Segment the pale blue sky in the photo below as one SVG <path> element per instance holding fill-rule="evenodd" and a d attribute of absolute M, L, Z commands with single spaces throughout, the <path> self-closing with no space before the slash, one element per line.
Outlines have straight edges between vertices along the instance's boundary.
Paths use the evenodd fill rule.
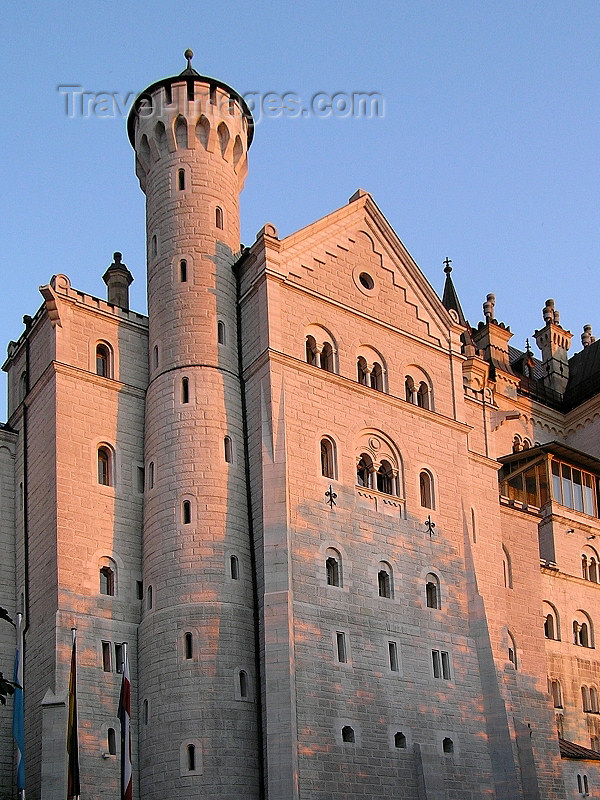
<path fill-rule="evenodd" d="M 306 101 L 316 93 L 379 91 L 386 101 L 383 119 L 326 118 L 263 119 L 257 126 L 242 203 L 242 241 L 249 245 L 267 220 L 284 236 L 344 204 L 357 187 L 367 188 L 438 293 L 443 285 L 442 261 L 447 255 L 453 260 L 454 278 L 467 318 L 476 325 L 487 292 L 496 292 L 496 316 L 512 327 L 516 347 L 542 325 L 541 310 L 548 296 L 555 298 L 563 325 L 574 333 L 572 351 L 579 350 L 582 325 L 590 322 L 600 337 L 599 290 L 600 127 L 599 82 L 600 5 L 596 2 L 364 2 L 243 3 L 163 2 L 3 2 L 0 40 L 3 87 L 0 119 L 3 137 L 0 212 L 4 264 L 0 311 L 0 347 L 21 334 L 23 313 L 34 314 L 41 301 L 37 287 L 59 271 L 67 274 L 76 288 L 105 297 L 101 276 L 118 249 L 135 277 L 131 296 L 134 309 L 145 311 L 144 251 L 144 199 L 133 172 L 133 157 L 122 117 L 68 117 L 58 85 L 81 85 L 86 91 L 128 94 L 183 69 L 185 47 L 195 50 L 194 68 L 229 83 L 240 92 L 294 92 Z M 4 418 L 4 387 L 0 393 L 0 418 Z"/>

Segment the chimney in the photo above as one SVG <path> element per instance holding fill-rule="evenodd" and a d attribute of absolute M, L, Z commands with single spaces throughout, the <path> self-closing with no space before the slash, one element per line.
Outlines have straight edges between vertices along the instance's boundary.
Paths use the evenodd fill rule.
<path fill-rule="evenodd" d="M 537 344 L 542 353 L 542 360 L 545 371 L 544 384 L 562 396 L 568 383 L 569 371 L 567 352 L 570 346 L 572 335 L 569 331 L 564 330 L 559 322 L 559 313 L 555 308 L 554 299 L 548 299 L 542 313 L 545 324 L 544 328 L 533 333 Z"/>
<path fill-rule="evenodd" d="M 129 310 L 129 286 L 134 279 L 127 267 L 121 262 L 122 256 L 121 252 L 116 252 L 112 255 L 114 260 L 102 277 L 108 288 L 107 297 L 108 302 L 125 310 Z"/>

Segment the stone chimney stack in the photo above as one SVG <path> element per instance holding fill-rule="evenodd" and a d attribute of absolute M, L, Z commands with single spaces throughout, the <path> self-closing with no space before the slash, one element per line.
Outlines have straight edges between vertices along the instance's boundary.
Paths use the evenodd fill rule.
<path fill-rule="evenodd" d="M 498 321 L 495 317 L 495 295 L 491 293 L 486 296 L 483 308 L 485 322 L 480 322 L 477 329 L 473 333 L 473 340 L 475 347 L 483 352 L 483 358 L 495 367 L 507 372 L 511 373 L 508 344 L 513 334 L 508 326 Z"/>
<path fill-rule="evenodd" d="M 107 297 L 108 302 L 125 310 L 129 310 L 129 285 L 133 282 L 134 278 L 128 269 L 125 264 L 121 263 L 122 255 L 119 251 L 113 254 L 113 262 L 102 277 L 107 286 L 108 290 Z"/>
<path fill-rule="evenodd" d="M 545 324 L 544 328 L 533 333 L 542 354 L 542 359 L 545 372 L 544 382 L 547 387 L 562 395 L 566 388 L 569 376 L 568 357 L 567 353 L 571 343 L 572 333 L 563 329 L 559 322 L 559 313 L 555 308 L 554 299 L 548 299 L 542 313 Z"/>
<path fill-rule="evenodd" d="M 595 337 L 592 334 L 592 326 L 588 324 L 583 326 L 583 331 L 581 337 L 582 344 L 584 348 L 592 344 L 596 341 Z"/>

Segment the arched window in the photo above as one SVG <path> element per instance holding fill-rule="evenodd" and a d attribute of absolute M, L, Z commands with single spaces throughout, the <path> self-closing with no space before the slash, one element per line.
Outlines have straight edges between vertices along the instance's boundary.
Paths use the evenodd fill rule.
<path fill-rule="evenodd" d="M 241 670 L 238 677 L 239 679 L 239 685 L 240 697 L 244 698 L 248 698 L 248 676 L 245 670 Z"/>
<path fill-rule="evenodd" d="M 393 597 L 393 573 L 390 564 L 386 562 L 379 562 L 378 579 L 378 593 L 380 597 L 391 598 Z"/>
<path fill-rule="evenodd" d="M 443 738 L 442 746 L 443 752 L 450 754 L 454 752 L 454 744 L 452 739 L 448 737 Z"/>
<path fill-rule="evenodd" d="M 147 725 L 149 720 L 149 704 L 147 699 L 144 699 L 143 704 L 143 721 L 144 725 Z"/>
<path fill-rule="evenodd" d="M 222 157 L 225 158 L 226 153 L 228 144 L 230 140 L 230 134 L 227 126 L 222 122 L 217 129 L 219 144 Z"/>
<path fill-rule="evenodd" d="M 141 139 L 139 149 L 142 161 L 145 162 L 145 168 L 150 162 L 150 148 L 147 136 L 148 135 L 144 134 Z"/>
<path fill-rule="evenodd" d="M 96 346 L 96 374 L 100 376 L 108 378 L 111 377 L 111 364 L 110 351 L 107 345 L 101 343 Z"/>
<path fill-rule="evenodd" d="M 151 489 L 154 487 L 155 477 L 155 466 L 153 461 L 150 461 L 148 467 L 148 488 Z"/>
<path fill-rule="evenodd" d="M 155 345 L 153 349 L 153 357 L 154 369 L 158 368 L 159 364 L 159 350 L 158 345 Z"/>
<path fill-rule="evenodd" d="M 181 379 L 181 404 L 189 404 L 189 380 L 186 376 Z"/>
<path fill-rule="evenodd" d="M 215 222 L 216 228 L 222 230 L 224 227 L 224 223 L 223 210 L 221 207 L 217 206 L 215 210 Z"/>
<path fill-rule="evenodd" d="M 330 547 L 326 552 L 326 579 L 328 585 L 340 587 L 343 585 L 342 580 L 342 564 L 340 552 Z"/>
<path fill-rule="evenodd" d="M 592 735 L 590 741 L 590 748 L 595 751 L 598 752 L 600 749 L 600 736 L 596 735 Z"/>
<path fill-rule="evenodd" d="M 147 609 L 149 610 L 153 608 L 153 588 L 151 584 L 147 588 Z"/>
<path fill-rule="evenodd" d="M 342 729 L 342 741 L 346 743 L 355 743 L 355 734 L 354 729 L 350 726 L 344 726 Z"/>
<path fill-rule="evenodd" d="M 306 336 L 306 362 L 314 366 L 318 366 L 318 358 L 316 342 L 313 336 Z"/>
<path fill-rule="evenodd" d="M 543 602 L 544 625 L 544 634 L 545 638 L 553 640 L 560 640 L 560 632 L 558 614 L 555 607 L 546 601 Z"/>
<path fill-rule="evenodd" d="M 370 384 L 371 388 L 380 391 L 384 391 L 383 378 L 383 371 L 382 367 L 379 363 L 375 362 L 372 367 L 370 375 Z"/>
<path fill-rule="evenodd" d="M 241 139 L 237 135 L 234 143 L 233 156 L 233 160 L 234 168 L 236 168 L 243 154 L 243 145 Z"/>
<path fill-rule="evenodd" d="M 423 508 L 435 509 L 434 494 L 433 479 L 430 473 L 426 470 L 420 471 L 419 480 L 420 503 Z"/>
<path fill-rule="evenodd" d="M 219 320 L 217 328 L 218 338 L 218 343 L 222 345 L 226 345 L 226 330 L 224 322 Z"/>
<path fill-rule="evenodd" d="M 598 690 L 594 687 L 590 687 L 589 691 L 590 697 L 590 711 L 593 713 L 599 713 L 598 696 Z"/>
<path fill-rule="evenodd" d="M 422 408 L 426 409 L 430 409 L 430 404 L 429 387 L 423 380 L 419 385 L 417 392 L 417 405 Z"/>
<path fill-rule="evenodd" d="M 230 555 L 230 576 L 232 580 L 239 580 L 239 563 L 238 559 L 236 555 Z"/>
<path fill-rule="evenodd" d="M 416 393 L 415 388 L 414 381 L 411 376 L 406 376 L 405 381 L 405 398 L 407 402 L 411 403 L 416 404 Z"/>
<path fill-rule="evenodd" d="M 523 449 L 523 445 L 521 437 L 517 434 L 515 434 L 513 438 L 512 448 L 512 452 L 515 453 L 519 452 Z"/>
<path fill-rule="evenodd" d="M 195 744 L 188 744 L 186 749 L 187 757 L 187 765 L 188 771 L 192 772 L 196 770 L 196 759 Z"/>
<path fill-rule="evenodd" d="M 185 189 L 185 170 L 183 169 L 179 169 L 177 175 L 177 180 L 178 190 L 181 191 Z"/>
<path fill-rule="evenodd" d="M 321 369 L 330 372 L 334 372 L 334 363 L 333 350 L 331 344 L 325 342 L 321 351 L 320 356 L 320 365 Z"/>
<path fill-rule="evenodd" d="M 549 681 L 549 693 L 551 694 L 553 701 L 553 708 L 563 708 L 561 686 L 559 680 L 553 679 Z"/>
<path fill-rule="evenodd" d="M 365 386 L 369 386 L 369 376 L 367 362 L 363 357 L 359 357 L 357 361 L 357 379 L 360 384 Z"/>
<path fill-rule="evenodd" d="M 596 583 L 599 583 L 599 569 L 598 565 L 599 561 L 598 554 L 594 548 L 588 545 L 586 545 L 583 549 L 581 558 L 582 570 L 582 577 L 586 580 Z"/>
<path fill-rule="evenodd" d="M 186 632 L 184 636 L 184 656 L 186 660 L 191 660 L 193 657 L 193 636 L 191 632 Z"/>
<path fill-rule="evenodd" d="M 112 473 L 112 454 L 110 450 L 107 446 L 102 445 L 98 448 L 97 455 L 97 468 L 98 484 L 108 486 L 112 485 L 113 476 Z"/>
<path fill-rule="evenodd" d="M 233 458 L 232 439 L 228 436 L 224 436 L 224 457 L 226 463 L 233 463 Z"/>
<path fill-rule="evenodd" d="M 320 443 L 321 472 L 322 476 L 332 479 L 336 477 L 334 445 L 332 440 L 325 436 Z"/>
<path fill-rule="evenodd" d="M 107 735 L 107 743 L 108 751 L 109 755 L 116 755 L 117 751 L 116 740 L 116 734 L 115 729 L 111 727 L 112 728 L 108 728 Z"/>
<path fill-rule="evenodd" d="M 591 710 L 589 690 L 587 686 L 583 685 L 581 688 L 582 704 L 582 708 L 584 712 L 588 712 Z"/>
<path fill-rule="evenodd" d="M 188 277 L 187 272 L 187 261 L 183 258 L 179 263 L 179 280 L 183 283 L 187 282 Z"/>
<path fill-rule="evenodd" d="M 394 746 L 399 749 L 407 749 L 407 743 L 406 736 L 401 732 L 396 732 L 394 735 Z"/>
<path fill-rule="evenodd" d="M 114 596 L 115 592 L 115 579 L 114 570 L 109 566 L 101 566 L 99 573 L 100 593 L 109 596 Z"/>
<path fill-rule="evenodd" d="M 429 573 L 426 577 L 426 604 L 428 608 L 440 609 L 441 607 L 440 584 L 438 576 L 433 573 Z"/>
<path fill-rule="evenodd" d="M 182 524 L 191 524 L 191 500 L 184 500 L 182 503 L 182 511 L 181 516 Z"/>
<path fill-rule="evenodd" d="M 154 258 L 157 254 L 157 236 L 153 234 L 151 241 L 151 253 Z"/>
<path fill-rule="evenodd" d="M 369 488 L 372 482 L 371 477 L 373 470 L 373 465 L 372 460 L 368 454 L 362 454 L 357 465 L 357 484 L 362 487 Z"/>
<path fill-rule="evenodd" d="M 591 622 L 589 616 L 581 610 L 578 610 L 576 618 L 573 622 L 573 640 L 574 644 L 584 647 L 594 647 L 593 638 L 593 632 Z"/>
<path fill-rule="evenodd" d="M 210 133 L 210 124 L 207 119 L 203 114 L 198 121 L 195 130 L 197 139 L 206 150 Z"/>
<path fill-rule="evenodd" d="M 176 145 L 178 149 L 185 149 L 187 146 L 187 124 L 184 118 L 180 115 L 176 118 L 174 129 Z M 185 188 L 180 185 L 180 189 Z M 183 172 L 183 170 L 179 170 L 179 172 Z"/>
<path fill-rule="evenodd" d="M 511 589 L 513 588 L 512 571 L 511 559 L 509 554 L 507 550 L 503 544 L 502 548 L 503 560 L 502 564 L 503 568 L 503 574 L 504 586 Z"/>
<path fill-rule="evenodd" d="M 396 482 L 392 465 L 386 460 L 382 460 L 376 475 L 377 486 L 377 490 L 383 493 L 391 495 L 397 495 Z"/>

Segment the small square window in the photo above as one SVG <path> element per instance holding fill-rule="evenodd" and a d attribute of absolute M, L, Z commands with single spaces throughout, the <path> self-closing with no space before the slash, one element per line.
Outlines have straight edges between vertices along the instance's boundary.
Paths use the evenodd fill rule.
<path fill-rule="evenodd" d="M 115 643 L 115 666 L 116 672 L 120 674 L 123 670 L 124 654 L 124 649 L 123 644 L 119 643 Z"/>
<path fill-rule="evenodd" d="M 112 649 L 111 642 L 102 641 L 102 666 L 104 672 L 112 672 Z"/>
<path fill-rule="evenodd" d="M 432 650 L 432 665 L 434 678 L 446 680 L 450 680 L 450 660 L 449 653 L 446 651 Z"/>
<path fill-rule="evenodd" d="M 347 663 L 347 658 L 346 637 L 343 632 L 336 632 L 336 647 L 337 661 L 340 663 Z"/>

